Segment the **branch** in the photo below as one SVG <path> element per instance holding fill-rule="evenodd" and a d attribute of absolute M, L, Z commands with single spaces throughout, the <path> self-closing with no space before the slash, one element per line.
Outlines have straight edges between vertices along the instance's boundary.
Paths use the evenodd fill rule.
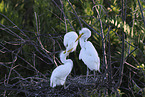
<path fill-rule="evenodd" d="M 35 34 L 37 37 L 38 35 L 37 39 L 42 49 L 48 53 L 51 53 L 49 51 L 45 49 L 40 39 L 39 35 L 40 33 L 38 29 L 38 27 L 37 23 L 38 25 L 37 20 L 37 16 L 35 11 L 35 13 L 36 25 L 37 32 Z"/>
<path fill-rule="evenodd" d="M 139 5 L 142 17 L 142 19 L 144 23 L 144 28 L 145 26 L 145 21 L 143 13 L 142 7 L 139 0 L 137 0 Z"/>
<path fill-rule="evenodd" d="M 125 44 L 125 34 L 122 30 L 122 39 L 121 37 L 122 41 L 122 50 L 121 55 L 120 66 L 119 79 L 116 85 L 116 87 L 120 87 L 120 86 L 122 82 L 123 75 L 124 65 L 124 58 Z M 125 23 L 124 14 L 124 0 L 122 0 L 122 19 L 123 23 Z"/>
<path fill-rule="evenodd" d="M 59 9 L 63 14 L 64 17 L 68 22 L 70 26 L 73 30 L 74 32 L 75 30 L 71 24 L 69 20 L 68 18 L 67 20 L 67 17 L 64 12 L 58 5 L 54 0 L 52 0 Z"/>
<path fill-rule="evenodd" d="M 67 0 L 69 4 L 73 10 L 75 15 L 79 22 L 81 29 L 83 27 L 81 22 L 77 14 L 77 13 L 73 7 L 70 1 L 68 0 Z"/>

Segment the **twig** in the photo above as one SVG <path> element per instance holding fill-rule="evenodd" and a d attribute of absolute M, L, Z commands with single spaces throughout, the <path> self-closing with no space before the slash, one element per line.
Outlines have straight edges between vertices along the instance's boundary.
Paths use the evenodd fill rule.
<path fill-rule="evenodd" d="M 142 19 L 144 23 L 144 28 L 145 26 L 145 21 L 143 13 L 142 7 L 139 0 L 137 0 L 139 5 L 142 17 Z"/>
<path fill-rule="evenodd" d="M 66 17 L 64 16 L 65 30 L 66 30 L 66 34 L 68 31 L 67 31 L 67 23 L 66 23 L 67 21 L 66 20 L 67 20 Z M 60 0 L 60 3 L 61 3 L 61 8 L 64 13 L 63 4 L 62 0 Z M 64 15 L 64 14 L 63 14 Z"/>
<path fill-rule="evenodd" d="M 8 28 L 4 25 L 0 24 L 3 28 L 0 28 L 1 29 L 16 37 L 23 41 L 24 43 L 25 41 L 25 40 L 14 32 Z"/>
<path fill-rule="evenodd" d="M 127 62 L 124 63 L 131 67 L 135 69 L 140 70 Z"/>
<path fill-rule="evenodd" d="M 95 5 L 95 1 L 93 0 L 94 7 L 98 15 L 99 20 L 100 24 L 101 34 L 102 38 L 101 36 L 102 40 L 102 44 L 103 58 L 103 64 L 105 67 L 105 76 L 107 80 L 108 83 L 108 67 L 107 62 L 106 51 L 105 50 L 106 46 L 104 38 L 104 34 L 103 29 L 102 21 L 100 17 L 100 14 L 96 6 Z M 105 96 L 108 95 L 108 89 L 104 89 L 105 95 Z M 110 28 L 108 31 L 109 33 Z"/>
<path fill-rule="evenodd" d="M 64 12 L 58 5 L 54 0 L 52 0 L 59 9 L 63 14 L 63 15 L 66 19 L 68 22 L 70 26 L 73 30 L 74 32 L 75 30 L 73 26 L 72 26 L 69 20 L 68 18 L 67 20 L 67 17 Z"/>
<path fill-rule="evenodd" d="M 0 15 L 2 15 L 4 17 L 14 25 L 14 27 L 15 27 L 26 37 L 27 37 L 28 40 L 29 38 L 18 26 L 12 22 L 9 18 L 4 15 L 5 14 L 0 13 Z"/>
<path fill-rule="evenodd" d="M 110 34 L 108 34 L 108 77 L 109 79 L 108 78 L 109 82 L 110 82 L 113 83 L 111 82 L 112 78 L 112 72 L 111 59 L 111 47 L 110 38 Z M 110 32 L 110 28 L 111 28 L 109 25 L 108 33 Z M 111 83 L 107 83 L 109 84 Z"/>
<path fill-rule="evenodd" d="M 124 67 L 124 56 L 125 42 L 125 34 L 122 30 L 122 39 L 121 37 L 122 41 L 122 50 L 121 54 L 120 67 L 119 77 L 120 77 L 118 80 L 117 85 L 116 83 L 116 87 L 120 87 L 120 86 L 122 82 L 123 75 Z M 124 15 L 124 0 L 122 0 L 122 20 L 125 24 Z"/>
<path fill-rule="evenodd" d="M 75 15 L 79 22 L 81 29 L 83 27 L 81 22 L 77 14 L 77 13 L 73 7 L 70 1 L 68 0 L 67 0 L 69 4 L 74 12 Z"/>
<path fill-rule="evenodd" d="M 102 35 L 90 26 L 81 18 L 80 19 L 81 21 L 87 25 L 87 27 L 96 33 L 100 36 L 102 37 Z"/>
<path fill-rule="evenodd" d="M 48 53 L 51 53 L 49 51 L 45 49 L 40 39 L 40 37 L 37 37 L 37 41 L 38 40 L 40 45 L 42 49 Z M 37 32 L 35 34 L 36 36 L 39 35 L 40 33 L 38 29 L 37 16 L 35 11 L 35 13 L 36 25 Z M 38 35 L 36 35 L 36 34 L 37 34 Z"/>
<path fill-rule="evenodd" d="M 29 65 L 37 72 L 41 74 L 42 76 L 46 78 L 47 77 L 40 72 L 32 65 L 27 61 L 16 53 L 12 53 L 21 59 Z M 6 48 L 6 47 L 5 48 L 8 52 L 12 52 L 12 51 Z M 23 47 L 24 44 L 19 48 L 19 49 Z M 1 46 L 3 47 L 5 46 L 2 46 L 0 43 L 0 47 Z"/>

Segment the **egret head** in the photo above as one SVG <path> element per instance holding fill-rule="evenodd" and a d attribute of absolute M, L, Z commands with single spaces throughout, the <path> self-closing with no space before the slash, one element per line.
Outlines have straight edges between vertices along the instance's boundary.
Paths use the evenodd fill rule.
<path fill-rule="evenodd" d="M 76 41 L 80 39 L 78 38 L 82 38 L 87 39 L 91 36 L 91 31 L 87 28 L 83 28 L 79 31 L 79 35 L 77 39 L 76 40 Z"/>
<path fill-rule="evenodd" d="M 87 37 L 88 39 L 91 35 L 91 31 L 87 28 L 82 28 L 79 32 L 79 34 L 83 34 L 82 37 Z"/>
<path fill-rule="evenodd" d="M 73 31 L 69 32 L 64 35 L 64 38 L 63 43 L 66 48 L 70 43 L 74 42 L 74 43 L 78 44 L 79 43 L 74 41 L 78 38 L 78 37 L 77 33 Z"/>
<path fill-rule="evenodd" d="M 75 51 L 78 44 L 78 41 L 75 41 L 78 37 L 77 33 L 73 31 L 66 33 L 64 37 L 64 41 L 63 41 L 65 48 L 66 46 L 66 52 L 65 50 L 64 54 L 67 52 L 71 52 Z"/>

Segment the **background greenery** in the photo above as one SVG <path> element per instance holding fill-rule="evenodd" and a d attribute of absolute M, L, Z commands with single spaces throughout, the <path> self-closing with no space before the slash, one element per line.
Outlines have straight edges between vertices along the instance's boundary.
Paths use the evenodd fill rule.
<path fill-rule="evenodd" d="M 115 0 L 51 0 L 1 0 L 0 3 L 0 73 L 1 89 L 0 94 L 6 96 L 9 94 L 14 95 L 27 95 L 25 91 L 19 92 L 10 92 L 14 89 L 7 89 L 3 90 L 5 86 L 11 85 L 15 84 L 23 78 L 26 78 L 31 77 L 36 76 L 48 80 L 53 70 L 57 65 L 61 64 L 59 60 L 59 52 L 66 49 L 63 45 L 63 38 L 64 34 L 70 31 L 75 31 L 79 34 L 79 30 L 83 27 L 88 27 L 92 31 L 92 35 L 89 39 L 94 45 L 99 54 L 101 61 L 101 72 L 104 74 L 100 76 L 106 77 L 106 74 L 110 74 L 107 83 L 113 85 L 106 88 L 102 86 L 99 93 L 103 96 L 108 95 L 114 96 L 118 95 L 133 96 L 140 96 L 145 94 L 144 85 L 145 87 L 145 69 L 144 65 L 145 61 L 145 33 L 144 35 L 145 27 L 145 0 L 121 0 L 123 1 Z M 80 46 L 78 46 L 76 51 L 70 54 L 69 58 L 73 59 L 74 67 L 72 73 L 71 72 L 72 77 L 86 74 L 86 67 L 82 61 L 78 60 Z M 124 63 L 123 74 L 121 85 L 116 86 L 120 79 L 121 67 L 122 57 Z M 97 93 L 93 93 L 88 91 L 88 95 L 97 96 Z M 15 89 L 15 88 L 20 89 L 16 86 L 10 86 Z M 90 89 L 98 91 L 96 87 Z M 112 92 L 112 88 L 114 88 L 114 92 Z M 107 90 L 109 92 L 101 92 Z M 125 44 L 123 45 L 123 40 Z M 102 47 L 105 45 L 105 48 Z M 80 96 L 84 93 L 80 94 Z"/>

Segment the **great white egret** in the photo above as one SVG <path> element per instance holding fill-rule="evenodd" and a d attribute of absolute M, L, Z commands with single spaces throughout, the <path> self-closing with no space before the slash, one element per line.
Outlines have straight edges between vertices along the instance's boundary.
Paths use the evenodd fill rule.
<path fill-rule="evenodd" d="M 54 69 L 50 78 L 50 86 L 54 88 L 55 87 L 58 85 L 64 85 L 67 77 L 70 73 L 73 67 L 73 61 L 70 59 L 66 59 L 66 57 L 70 54 L 68 52 L 64 53 L 66 51 L 62 51 L 60 54 L 60 59 L 63 64 L 61 65 L 60 65 Z"/>
<path fill-rule="evenodd" d="M 78 41 L 75 41 L 78 37 L 77 33 L 73 31 L 69 32 L 64 35 L 64 42 L 63 40 L 64 45 L 66 48 L 66 52 L 71 52 L 75 51 L 78 44 Z M 64 53 L 65 53 L 65 52 L 64 51 Z"/>
<path fill-rule="evenodd" d="M 79 36 L 76 41 L 79 39 L 79 41 L 81 48 L 79 56 L 79 60 L 81 60 L 86 64 L 88 68 L 87 69 L 87 74 L 86 80 L 87 82 L 87 78 L 89 73 L 88 67 L 91 71 L 94 71 L 94 77 L 95 75 L 95 71 L 100 71 L 100 59 L 96 50 L 92 43 L 89 41 L 86 40 L 91 36 L 91 31 L 87 28 L 82 28 L 79 32 L 80 35 Z"/>
<path fill-rule="evenodd" d="M 66 50 L 60 53 L 60 59 L 63 64 L 64 65 L 61 65 L 55 68 L 52 73 L 50 80 L 50 86 L 52 87 L 56 87 L 58 85 L 64 85 L 65 82 L 67 77 L 71 71 L 73 67 L 73 61 L 70 59 L 66 59 L 66 58 L 69 54 L 71 52 L 75 51 L 78 44 L 78 41 L 75 41 L 78 37 L 77 33 L 73 31 L 69 32 L 64 35 L 64 39 L 63 41 L 64 45 L 66 48 Z"/>

